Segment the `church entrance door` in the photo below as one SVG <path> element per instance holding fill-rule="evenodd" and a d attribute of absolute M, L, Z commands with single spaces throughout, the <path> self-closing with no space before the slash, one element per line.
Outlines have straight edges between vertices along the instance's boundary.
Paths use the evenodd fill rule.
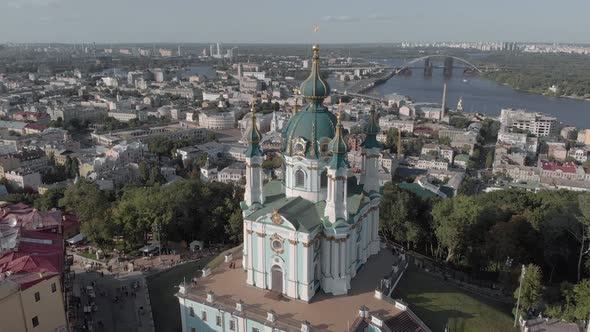
<path fill-rule="evenodd" d="M 279 293 L 283 293 L 283 271 L 281 267 L 276 265 L 274 266 L 273 266 L 271 270 L 272 278 L 272 290 L 277 292 Z"/>

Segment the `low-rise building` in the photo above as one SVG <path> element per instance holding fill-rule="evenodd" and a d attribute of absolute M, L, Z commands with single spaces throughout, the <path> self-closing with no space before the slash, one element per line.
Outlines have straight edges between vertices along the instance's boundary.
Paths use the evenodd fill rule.
<path fill-rule="evenodd" d="M 415 122 L 412 120 L 404 120 L 398 119 L 392 115 L 387 115 L 379 118 L 379 126 L 381 130 L 386 131 L 391 128 L 395 128 L 404 132 L 409 133 L 413 133 L 414 131 Z"/>
<path fill-rule="evenodd" d="M 585 162 L 589 159 L 590 155 L 590 148 L 585 146 L 583 147 L 572 147 L 568 152 L 568 157 L 574 158 L 577 162 L 583 163 Z"/>
<path fill-rule="evenodd" d="M 4 173 L 4 176 L 9 183 L 21 189 L 28 189 L 32 190 L 37 191 L 42 184 L 41 176 L 39 172 L 33 171 L 29 169 L 24 169 L 20 168 L 18 169 L 9 171 Z"/>
<path fill-rule="evenodd" d="M 433 155 L 438 156 L 445 159 L 450 163 L 454 162 L 453 161 L 454 154 L 454 150 L 450 147 L 442 145 L 432 144 L 426 144 L 422 147 L 421 154 L 429 154 Z"/>
<path fill-rule="evenodd" d="M 218 172 L 217 177 L 218 175 L 217 181 L 225 183 L 236 183 L 240 181 L 245 177 L 246 173 L 246 168 L 244 163 L 235 163 Z"/>
<path fill-rule="evenodd" d="M 204 128 L 217 130 L 232 129 L 236 127 L 236 117 L 234 112 L 228 111 L 203 111 L 199 113 L 199 125 Z"/>

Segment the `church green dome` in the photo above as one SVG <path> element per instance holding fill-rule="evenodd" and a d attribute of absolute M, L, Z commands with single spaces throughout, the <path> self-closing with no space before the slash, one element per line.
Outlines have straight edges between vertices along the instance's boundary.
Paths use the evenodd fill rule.
<path fill-rule="evenodd" d="M 347 151 L 347 147 L 346 143 L 344 139 L 343 128 L 341 121 L 341 117 L 342 111 L 340 111 L 338 117 L 336 131 L 334 138 L 330 142 L 328 146 L 329 150 L 332 154 L 332 157 L 329 163 L 329 168 L 336 169 L 349 167 L 346 161 L 345 155 Z"/>
<path fill-rule="evenodd" d="M 307 79 L 301 84 L 300 89 L 301 93 L 303 94 L 304 98 L 314 100 L 322 100 L 329 96 L 330 92 L 330 88 L 327 82 L 322 78 L 320 74 L 319 63 L 319 47 L 317 44 L 313 46 L 313 63 L 311 72 Z"/>
<path fill-rule="evenodd" d="M 285 155 L 290 156 L 297 155 L 312 158 L 317 158 L 322 154 L 328 154 L 328 144 L 335 135 L 337 121 L 336 116 L 329 111 L 326 107 L 322 105 L 324 98 L 328 96 L 330 90 L 328 85 L 319 75 L 319 47 L 315 44 L 313 50 L 314 54 L 313 59 L 314 62 L 311 73 L 301 86 L 301 91 L 304 98 L 309 101 L 305 108 L 294 115 L 286 127 L 283 132 L 283 151 Z"/>

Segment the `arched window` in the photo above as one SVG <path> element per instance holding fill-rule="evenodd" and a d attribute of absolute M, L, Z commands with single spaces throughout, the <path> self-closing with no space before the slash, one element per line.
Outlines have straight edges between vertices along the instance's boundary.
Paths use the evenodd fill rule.
<path fill-rule="evenodd" d="M 320 184 L 321 188 L 326 188 L 327 186 L 328 181 L 327 180 L 327 171 L 325 170 L 323 170 L 320 176 Z"/>
<path fill-rule="evenodd" d="M 304 187 L 305 185 L 305 174 L 303 170 L 299 169 L 295 172 L 295 186 L 298 187 Z"/>

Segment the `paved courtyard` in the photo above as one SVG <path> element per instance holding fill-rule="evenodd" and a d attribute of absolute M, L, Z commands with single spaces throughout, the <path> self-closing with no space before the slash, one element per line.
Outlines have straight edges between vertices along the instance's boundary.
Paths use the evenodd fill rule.
<path fill-rule="evenodd" d="M 127 332 L 131 331 L 144 332 L 154 331 L 151 310 L 148 298 L 148 293 L 143 274 L 133 274 L 120 278 L 115 278 L 111 275 L 106 274 L 102 275 L 98 272 L 87 272 L 83 270 L 76 270 L 76 276 L 74 283 L 75 294 L 80 294 L 81 303 L 76 315 L 80 317 L 78 326 L 73 330 L 78 331 L 87 331 L 85 330 L 112 332 Z"/>

